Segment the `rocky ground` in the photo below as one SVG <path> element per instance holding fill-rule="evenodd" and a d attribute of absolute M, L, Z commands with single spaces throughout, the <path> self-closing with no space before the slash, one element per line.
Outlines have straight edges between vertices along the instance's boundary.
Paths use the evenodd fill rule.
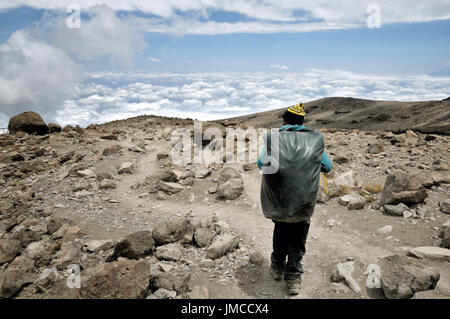
<path fill-rule="evenodd" d="M 193 121 L 147 116 L 82 128 L 49 126 L 50 134 L 36 135 L 20 132 L 0 136 L 0 298 L 289 298 L 284 282 L 273 281 L 268 273 L 273 223 L 263 217 L 259 202 L 260 174 L 255 164 L 222 164 L 176 166 L 171 159 L 171 132 L 179 127 L 193 131 Z M 450 211 L 449 136 L 420 134 L 410 131 L 400 134 L 384 131 L 367 132 L 356 130 L 322 129 L 327 149 L 335 167 L 322 184 L 308 239 L 301 293 L 293 298 L 450 298 Z M 80 289 L 69 284 L 78 268 L 81 272 Z M 227 120 L 227 127 L 241 126 Z"/>

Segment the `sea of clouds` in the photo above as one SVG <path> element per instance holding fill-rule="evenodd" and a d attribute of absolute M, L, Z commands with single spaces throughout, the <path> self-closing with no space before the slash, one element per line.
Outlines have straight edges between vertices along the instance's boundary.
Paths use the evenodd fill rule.
<path fill-rule="evenodd" d="M 62 107 L 56 113 L 55 120 L 62 125 L 69 124 L 87 125 L 91 123 L 99 123 L 146 114 L 206 120 L 219 119 L 286 107 L 301 101 L 306 102 L 324 97 L 337 96 L 354 97 L 378 100 L 413 101 L 428 100 L 440 100 L 448 97 L 446 89 L 450 86 L 450 77 L 412 76 L 387 76 L 365 75 L 337 70 L 323 70 L 313 69 L 304 73 L 193 73 L 189 74 L 171 73 L 136 72 L 130 73 L 91 73 L 79 89 L 79 97 L 64 101 Z"/>
<path fill-rule="evenodd" d="M 47 122 L 86 125 L 147 114 L 209 120 L 236 116 L 275 109 L 324 97 L 343 96 L 381 100 L 412 101 L 442 99 L 449 96 L 450 77 L 358 74 L 341 70 L 327 70 L 311 69 L 301 73 L 291 73 L 286 65 L 270 64 L 271 72 L 249 73 L 168 73 L 143 71 L 94 73 L 86 71 L 86 66 L 97 61 L 108 61 L 111 66 L 120 65 L 132 70 L 133 58 L 147 46 L 143 37 L 146 32 L 158 32 L 166 34 L 213 34 L 232 33 L 303 32 L 333 28 L 344 29 L 364 26 L 366 7 L 369 2 L 344 0 L 319 4 L 309 1 L 233 1 L 159 1 L 151 2 L 133 1 L 99 1 L 99 5 L 93 6 L 91 1 L 79 1 L 84 14 L 88 15 L 80 29 L 68 29 L 66 25 L 66 7 L 72 1 L 40 0 L 5 0 L 0 3 L 0 10 L 6 10 L 24 5 L 48 10 L 40 22 L 14 32 L 0 47 L 0 127 L 6 127 L 10 117 L 27 110 L 39 112 Z M 436 1 L 422 9 L 403 0 L 398 2 L 381 1 L 384 23 L 427 21 L 449 19 L 449 1 Z M 249 21 L 232 23 L 207 20 L 208 9 L 239 13 L 248 16 Z M 159 18 L 135 16 L 134 10 L 155 15 Z M 200 13 L 193 22 L 191 14 L 179 16 L 179 12 L 192 12 Z M 129 11 L 130 14 L 118 15 L 117 10 Z M 344 8 L 336 15 L 338 7 Z"/>

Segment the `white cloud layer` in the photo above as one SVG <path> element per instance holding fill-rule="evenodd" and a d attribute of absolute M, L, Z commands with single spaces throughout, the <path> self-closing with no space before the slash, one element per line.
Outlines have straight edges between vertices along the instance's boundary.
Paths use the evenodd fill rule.
<path fill-rule="evenodd" d="M 374 3 L 379 5 L 382 24 L 409 22 L 423 22 L 446 19 L 450 19 L 450 0 L 394 0 L 345 0 L 323 1 L 297 0 L 161 0 L 150 1 L 132 0 L 96 0 L 95 4 L 106 4 L 115 10 L 138 11 L 155 15 L 162 19 L 137 19 L 147 31 L 183 34 L 216 34 L 241 33 L 307 32 L 317 30 L 344 29 L 364 27 L 371 12 L 367 12 L 368 6 Z M 36 8 L 66 10 L 67 6 L 75 2 L 72 0 L 1 0 L 0 5 L 0 10 L 18 7 L 24 5 Z M 248 21 L 241 21 L 232 23 L 212 21 L 208 17 L 210 10 L 233 12 L 246 16 Z M 93 0 L 79 0 L 75 3 L 85 10 L 93 6 Z"/>
<path fill-rule="evenodd" d="M 5 44 L 0 45 L 0 113 L 4 116 L 8 117 L 27 110 L 37 109 L 50 118 L 66 99 L 78 96 L 77 85 L 81 79 L 81 70 L 66 53 L 55 47 L 33 38 L 26 31 L 16 31 Z"/>
<path fill-rule="evenodd" d="M 305 102 L 324 97 L 340 96 L 364 98 L 378 100 L 415 101 L 428 100 L 438 100 L 448 97 L 448 87 L 450 87 L 450 77 L 433 77 L 425 75 L 409 76 L 386 76 L 358 74 L 339 70 L 323 70 L 313 69 L 304 73 L 196 73 L 192 74 L 135 72 L 131 73 L 92 73 L 80 88 L 78 98 L 66 100 L 57 111 L 55 118 L 61 125 L 72 124 L 87 125 L 93 123 L 99 123 L 146 114 L 207 120 L 224 118 L 285 107 L 301 101 Z M 47 112 L 46 107 L 36 108 L 37 112 Z M 0 127 L 6 124 L 0 122 Z"/>

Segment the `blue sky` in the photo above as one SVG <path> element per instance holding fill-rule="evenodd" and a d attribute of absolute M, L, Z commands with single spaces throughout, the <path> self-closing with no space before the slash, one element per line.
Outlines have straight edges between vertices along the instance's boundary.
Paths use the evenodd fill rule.
<path fill-rule="evenodd" d="M 329 94 L 390 100 L 438 99 L 450 95 L 450 1 L 363 1 L 337 0 L 333 2 L 232 0 L 141 1 L 94 1 L 79 1 L 81 29 L 69 29 L 66 24 L 68 5 L 77 1 L 35 0 L 4 0 L 0 5 L 0 127 L 13 115 L 30 108 L 40 111 L 50 120 L 88 124 L 92 121 L 104 121 L 104 111 L 112 112 L 113 118 L 141 113 L 158 113 L 167 110 L 182 117 L 215 118 L 239 115 L 265 109 L 282 107 L 299 99 L 308 100 L 323 97 Z M 370 28 L 366 21 L 379 13 L 380 23 L 379 28 Z M 225 91 L 202 86 L 202 82 L 221 84 Z M 200 98 L 185 91 L 184 87 L 196 89 Z M 227 112 L 214 112 L 214 102 L 221 106 Z M 122 88 L 123 94 L 119 96 L 112 88 Z M 255 83 L 239 83 L 244 77 Z M 379 11 L 368 10 L 374 2 Z"/>

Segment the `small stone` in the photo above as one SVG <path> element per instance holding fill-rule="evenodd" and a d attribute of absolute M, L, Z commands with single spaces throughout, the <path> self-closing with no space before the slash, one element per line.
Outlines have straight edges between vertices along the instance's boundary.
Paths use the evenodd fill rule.
<path fill-rule="evenodd" d="M 106 239 L 108 240 L 92 240 L 88 243 L 87 248 L 88 251 L 91 252 L 97 253 L 101 251 L 106 251 L 114 247 L 115 242 L 112 240 Z"/>
<path fill-rule="evenodd" d="M 220 235 L 216 237 L 210 246 L 208 247 L 206 256 L 210 259 L 216 259 L 221 257 L 225 255 L 226 253 L 231 251 L 238 247 L 239 243 L 239 238 L 236 237 L 231 234 L 223 234 L 225 235 Z"/>
<path fill-rule="evenodd" d="M 161 160 L 166 159 L 170 156 L 169 155 L 167 152 L 159 152 L 161 153 L 157 153 L 157 160 Z"/>
<path fill-rule="evenodd" d="M 439 205 L 441 212 L 448 214 L 450 214 L 450 199 L 447 199 L 447 200 L 440 202 L 439 201 Z"/>
<path fill-rule="evenodd" d="M 130 162 L 124 162 L 120 167 L 118 171 L 119 174 L 133 174 L 135 171 L 135 167 L 134 163 Z"/>
<path fill-rule="evenodd" d="M 87 169 L 83 170 L 77 171 L 78 176 L 83 177 L 89 178 L 94 177 L 95 177 L 95 173 L 91 170 L 90 169 Z"/>
<path fill-rule="evenodd" d="M 101 182 L 100 181 L 99 188 L 102 189 L 115 189 L 117 186 L 115 182 L 109 180 L 105 180 Z"/>
<path fill-rule="evenodd" d="M 408 255 L 423 259 L 424 258 L 432 260 L 435 260 L 450 261 L 450 249 L 430 246 L 422 246 L 424 247 L 419 247 L 413 248 L 408 250 Z"/>
<path fill-rule="evenodd" d="M 386 213 L 390 215 L 399 216 L 403 216 L 403 212 L 408 209 L 410 209 L 405 204 L 401 203 L 400 203 L 396 205 L 385 205 L 383 206 Z"/>
<path fill-rule="evenodd" d="M 184 186 L 180 185 L 181 184 L 168 182 L 159 181 L 158 184 L 159 189 L 167 193 L 171 193 L 174 194 L 179 192 L 183 190 L 184 188 Z"/>
<path fill-rule="evenodd" d="M 202 287 L 195 285 L 197 286 L 194 286 L 189 294 L 189 298 L 192 299 L 209 299 L 209 291 L 206 287 Z"/>
<path fill-rule="evenodd" d="M 172 244 L 163 245 L 156 248 L 156 257 L 159 259 L 173 261 L 178 261 L 181 259 L 182 253 L 181 245 L 172 243 Z"/>
<path fill-rule="evenodd" d="M 377 233 L 380 234 L 387 234 L 391 232 L 392 232 L 393 228 L 393 226 L 391 225 L 387 225 L 377 230 Z"/>

